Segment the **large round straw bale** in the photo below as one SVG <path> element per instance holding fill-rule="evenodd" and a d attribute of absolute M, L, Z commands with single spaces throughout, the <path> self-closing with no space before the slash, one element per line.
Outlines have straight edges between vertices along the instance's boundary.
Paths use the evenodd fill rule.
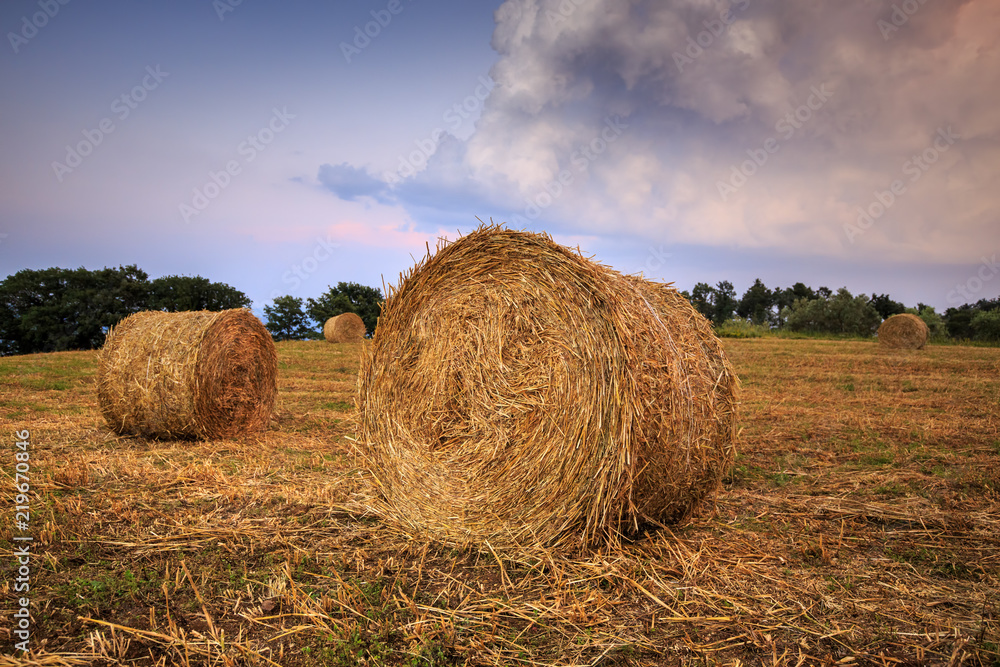
<path fill-rule="evenodd" d="M 880 326 L 877 332 L 879 343 L 883 346 L 895 349 L 922 349 L 927 342 L 929 337 L 929 329 L 925 322 L 918 316 L 910 313 L 903 313 L 890 316 Z"/>
<path fill-rule="evenodd" d="M 366 333 L 366 327 L 361 317 L 354 313 L 347 312 L 328 319 L 324 324 L 323 331 L 325 339 L 331 343 L 354 343 L 363 341 Z"/>
<path fill-rule="evenodd" d="M 276 395 L 277 359 L 273 340 L 263 324 L 249 310 L 233 309 L 219 312 L 199 311 L 170 313 L 154 311 L 139 312 L 124 319 L 109 332 L 99 356 L 97 384 L 100 409 L 110 427 L 119 434 L 151 437 L 213 439 L 234 437 L 266 429 L 272 413 Z"/>
<path fill-rule="evenodd" d="M 615 540 L 645 524 L 680 520 L 717 487 L 734 457 L 736 377 L 707 321 L 673 288 L 615 272 L 556 244 L 548 236 L 485 226 L 424 258 L 388 294 L 372 344 L 362 353 L 357 417 L 358 445 L 378 487 L 374 508 L 405 531 L 452 543 L 531 544 L 560 545 Z"/>

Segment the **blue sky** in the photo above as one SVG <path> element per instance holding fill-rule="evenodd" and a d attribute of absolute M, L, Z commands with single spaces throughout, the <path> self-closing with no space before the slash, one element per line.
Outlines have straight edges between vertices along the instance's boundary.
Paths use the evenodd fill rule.
<path fill-rule="evenodd" d="M 0 277 L 25 268 L 138 265 L 152 275 L 195 274 L 231 284 L 251 296 L 258 311 L 276 295 L 315 296 L 342 279 L 375 286 L 394 282 L 437 238 L 471 230 L 481 217 L 549 234 L 626 273 L 640 272 L 688 290 L 696 282 L 732 281 L 741 294 L 758 276 L 770 287 L 802 282 L 932 304 L 939 309 L 1000 294 L 1000 114 L 1000 49 L 995 38 L 1000 2 L 850 0 L 843 3 L 577 0 L 301 2 L 283 4 L 258 0 L 148 2 L 9 0 L 0 7 L 0 82 Z"/>

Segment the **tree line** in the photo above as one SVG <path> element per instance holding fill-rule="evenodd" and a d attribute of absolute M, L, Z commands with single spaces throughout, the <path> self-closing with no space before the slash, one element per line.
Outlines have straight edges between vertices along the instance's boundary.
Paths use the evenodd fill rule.
<path fill-rule="evenodd" d="M 150 280 L 148 274 L 134 265 L 96 270 L 55 268 L 19 271 L 0 282 L 0 355 L 92 349 L 102 346 L 107 330 L 129 315 L 142 310 L 185 311 L 251 307 L 251 299 L 234 287 L 198 276 L 166 276 Z M 729 281 L 720 281 L 714 287 L 699 281 L 690 292 L 681 292 L 716 328 L 719 335 L 739 334 L 740 327 L 752 327 L 759 331 L 785 330 L 821 334 L 872 336 L 883 319 L 901 312 L 914 312 L 927 323 L 933 338 L 1000 342 L 1000 298 L 950 308 L 940 314 L 924 303 L 910 309 L 886 295 L 854 296 L 845 287 L 834 292 L 826 287 L 814 289 L 799 282 L 788 288 L 767 288 L 759 278 L 740 297 Z M 375 330 L 383 297 L 381 290 L 351 282 L 339 282 L 315 299 L 281 295 L 263 308 L 265 324 L 275 341 L 319 339 L 326 319 L 345 312 L 354 312 L 362 318 L 370 336 Z"/>
<path fill-rule="evenodd" d="M 40 270 L 22 270 L 0 282 L 0 355 L 23 354 L 97 348 L 102 345 L 108 329 L 126 316 L 144 310 L 182 311 L 187 310 L 217 310 L 250 306 L 251 301 L 245 294 L 228 285 L 213 282 L 198 276 L 166 276 L 150 281 L 147 273 L 133 265 L 96 270 L 51 268 Z"/>
<path fill-rule="evenodd" d="M 96 270 L 52 268 L 19 271 L 0 282 L 0 356 L 100 348 L 108 330 L 129 315 L 143 310 L 178 311 L 250 308 L 252 301 L 246 294 L 225 283 L 213 282 L 201 276 L 166 276 L 150 280 L 148 274 L 134 265 Z M 302 300 L 291 297 L 280 297 L 264 309 L 268 317 L 266 325 L 276 340 L 319 338 L 325 319 L 344 312 L 354 312 L 361 316 L 370 332 L 374 330 L 382 298 L 379 290 L 343 281 L 316 299 L 308 299 L 304 312 Z"/>
<path fill-rule="evenodd" d="M 920 316 L 928 326 L 932 339 L 950 338 L 960 340 L 1000 341 L 1000 298 L 989 300 L 983 299 L 938 313 L 931 306 L 921 303 L 909 308 L 885 294 L 853 295 L 844 287 L 834 292 L 827 287 L 811 288 L 800 281 L 787 288 L 769 288 L 757 278 L 740 298 L 730 281 L 720 281 L 715 287 L 703 282 L 696 283 L 691 292 L 681 292 L 699 312 L 712 322 L 717 331 L 724 333 L 727 328 L 748 324 L 762 329 L 839 335 L 872 336 L 883 320 L 893 315 L 908 312 Z"/>
<path fill-rule="evenodd" d="M 274 298 L 271 305 L 264 306 L 265 324 L 275 341 L 312 339 L 321 338 L 323 324 L 330 318 L 343 313 L 350 312 L 357 314 L 362 320 L 369 336 L 374 332 L 380 312 L 380 304 L 383 299 L 380 290 L 351 282 L 339 282 L 336 287 L 331 287 L 317 299 L 310 298 L 304 299 L 288 295 Z"/>

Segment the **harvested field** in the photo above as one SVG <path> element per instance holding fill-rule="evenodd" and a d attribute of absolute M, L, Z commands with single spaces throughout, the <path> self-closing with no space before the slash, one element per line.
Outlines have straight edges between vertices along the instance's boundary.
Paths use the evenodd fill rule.
<path fill-rule="evenodd" d="M 930 346 L 919 355 L 882 350 L 877 343 L 763 339 L 724 340 L 724 347 L 743 384 L 737 462 L 716 499 L 670 530 L 651 531 L 617 549 L 569 553 L 458 549 L 401 538 L 368 512 L 372 493 L 352 453 L 346 422 L 353 410 L 359 346 L 309 342 L 279 343 L 278 416 L 268 431 L 246 441 L 158 441 L 115 436 L 104 427 L 95 395 L 96 352 L 0 358 L 0 468 L 7 490 L 14 483 L 15 431 L 30 429 L 30 494 L 32 647 L 35 663 L 0 656 L 0 665 L 36 664 L 395 665 L 821 665 L 996 665 L 1000 660 L 1000 349 Z M 1 653 L 10 657 L 13 643 L 10 607 L 0 621 Z M 0 536 L 10 569 L 14 530 L 7 511 Z"/>

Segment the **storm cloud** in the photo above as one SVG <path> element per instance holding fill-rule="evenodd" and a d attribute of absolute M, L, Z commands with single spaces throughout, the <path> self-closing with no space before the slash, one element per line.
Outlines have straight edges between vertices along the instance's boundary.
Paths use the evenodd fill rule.
<path fill-rule="evenodd" d="M 465 176 L 510 208 L 514 219 L 595 234 L 632 234 L 659 242 L 774 249 L 854 259 L 879 258 L 903 261 L 967 262 L 978 256 L 984 239 L 997 240 L 1000 114 L 995 111 L 1000 88 L 1000 52 L 993 32 L 1000 21 L 1000 3 L 977 0 L 954 2 L 910 0 L 893 4 L 860 0 L 838 3 L 688 1 L 667 3 L 606 0 L 508 0 L 497 10 L 493 46 L 500 56 L 490 75 L 496 84 L 462 156 Z"/>

